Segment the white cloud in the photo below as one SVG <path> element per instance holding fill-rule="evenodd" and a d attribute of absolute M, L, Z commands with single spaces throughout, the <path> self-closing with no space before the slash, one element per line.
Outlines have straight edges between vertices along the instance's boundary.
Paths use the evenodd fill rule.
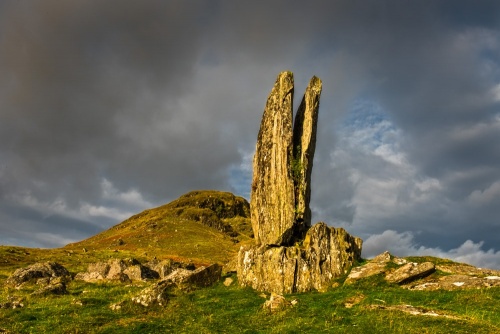
<path fill-rule="evenodd" d="M 71 239 L 58 234 L 52 233 L 48 233 L 42 232 L 44 233 L 36 233 L 34 239 L 42 243 L 43 244 L 47 244 L 57 246 L 61 246 L 78 241 L 80 240 L 77 240 Z"/>
<path fill-rule="evenodd" d="M 140 192 L 134 189 L 123 192 L 119 192 L 109 180 L 103 179 L 101 183 L 101 196 L 100 201 L 107 204 L 96 205 L 86 202 L 81 201 L 78 207 L 71 207 L 64 199 L 59 197 L 51 201 L 45 201 L 38 199 L 31 191 L 26 191 L 11 195 L 9 198 L 23 207 L 28 208 L 40 213 L 44 219 L 56 215 L 86 221 L 93 222 L 97 225 L 101 225 L 95 219 L 101 217 L 108 218 L 118 222 L 125 219 L 142 210 L 153 207 L 153 204 L 145 200 Z"/>
<path fill-rule="evenodd" d="M 457 248 L 451 249 L 446 251 L 439 248 L 430 248 L 418 245 L 414 240 L 414 233 L 408 231 L 400 233 L 393 230 L 387 230 L 380 234 L 372 235 L 365 240 L 363 246 L 363 257 L 367 258 L 371 258 L 387 250 L 394 255 L 403 257 L 408 256 L 432 256 L 450 259 L 454 261 L 470 264 L 479 267 L 496 269 L 500 269 L 500 252 L 493 249 L 485 250 L 482 249 L 484 242 L 482 241 L 476 243 L 470 240 L 467 240 Z"/>
<path fill-rule="evenodd" d="M 468 201 L 473 205 L 478 206 L 487 205 L 500 198 L 500 181 L 496 181 L 487 188 L 483 190 L 476 190 L 471 193 L 468 197 Z"/>
<path fill-rule="evenodd" d="M 138 190 L 134 189 L 130 189 L 125 192 L 119 192 L 109 180 L 102 178 L 101 184 L 102 198 L 106 200 L 111 200 L 122 204 L 145 208 L 152 207 L 152 203 L 145 200 L 142 195 Z"/>
<path fill-rule="evenodd" d="M 80 212 L 83 216 L 88 217 L 103 217 L 113 219 L 118 221 L 125 220 L 137 212 L 124 211 L 124 210 L 113 207 L 97 206 L 91 205 L 87 203 L 83 203 L 80 208 Z"/>
<path fill-rule="evenodd" d="M 348 178 L 355 189 L 350 202 L 356 207 L 356 213 L 353 224 L 363 225 L 368 222 L 379 221 L 398 216 L 403 216 L 425 203 L 435 203 L 442 186 L 439 180 L 420 174 L 415 166 L 410 162 L 404 149 L 400 143 L 405 142 L 405 133 L 395 125 L 378 105 L 367 101 L 362 101 L 355 105 L 348 118 L 344 127 L 340 129 L 340 141 L 331 154 L 331 165 L 333 169 L 347 168 Z"/>

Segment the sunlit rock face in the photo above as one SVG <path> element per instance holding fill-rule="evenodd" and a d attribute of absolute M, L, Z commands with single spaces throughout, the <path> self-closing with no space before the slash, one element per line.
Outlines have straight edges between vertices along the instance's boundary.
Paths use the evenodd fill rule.
<path fill-rule="evenodd" d="M 258 290 L 279 293 L 299 292 L 313 290 L 324 291 L 330 287 L 334 279 L 347 273 L 355 260 L 360 259 L 362 240 L 350 235 L 343 229 L 330 227 L 323 223 L 319 223 L 311 227 L 311 211 L 309 206 L 311 190 L 311 179 L 316 140 L 319 104 L 322 87 L 322 81 L 314 76 L 310 81 L 293 121 L 293 99 L 294 87 L 293 74 L 288 71 L 279 74 L 267 100 L 258 136 L 253 163 L 253 175 L 250 207 L 252 226 L 256 242 L 255 246 L 241 248 L 238 257 L 237 271 L 240 284 L 244 286 L 250 286 Z"/>
<path fill-rule="evenodd" d="M 264 112 L 257 141 L 256 150 L 253 161 L 253 175 L 250 206 L 252 226 L 257 244 L 272 245 L 281 245 L 290 242 L 292 237 L 295 214 L 294 206 L 295 202 L 294 191 L 294 185 L 291 168 L 293 149 L 292 143 L 293 96 L 294 84 L 292 72 L 281 72 L 268 98 Z"/>
<path fill-rule="evenodd" d="M 324 223 L 318 223 L 308 230 L 302 245 L 273 247 L 241 247 L 238 257 L 238 279 L 241 286 L 249 286 L 257 290 L 278 293 L 304 292 L 313 290 L 325 291 L 332 287 L 335 278 L 347 274 L 354 261 L 360 258 L 362 240 L 349 235 L 344 229 L 329 227 Z"/>

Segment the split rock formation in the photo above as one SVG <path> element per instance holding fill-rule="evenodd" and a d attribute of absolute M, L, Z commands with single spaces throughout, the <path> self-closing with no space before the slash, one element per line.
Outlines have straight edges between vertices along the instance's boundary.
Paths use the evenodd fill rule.
<path fill-rule="evenodd" d="M 332 285 L 334 279 L 347 273 L 354 261 L 360 259 L 362 240 L 347 233 L 344 229 L 330 227 L 320 222 L 311 228 L 311 211 L 309 206 L 311 191 L 311 178 L 315 149 L 320 95 L 322 88 L 322 81 L 314 76 L 310 81 L 293 121 L 293 103 L 294 85 L 293 72 L 286 71 L 279 74 L 267 100 L 258 136 L 253 163 L 253 173 L 250 208 L 252 224 L 256 245 L 241 248 L 238 255 L 238 278 L 241 285 L 250 286 L 258 290 L 279 293 L 303 292 L 313 290 L 324 291 Z"/>

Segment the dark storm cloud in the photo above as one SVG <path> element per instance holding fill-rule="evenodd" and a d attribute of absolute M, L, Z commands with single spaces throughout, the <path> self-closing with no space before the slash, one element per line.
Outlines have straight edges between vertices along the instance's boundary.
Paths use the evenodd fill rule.
<path fill-rule="evenodd" d="M 183 157 L 175 153 L 182 148 L 194 148 L 192 154 L 197 154 L 198 140 L 218 141 L 217 137 L 200 138 L 165 134 L 163 138 L 153 138 L 149 140 L 168 140 L 166 147 L 152 147 L 148 142 L 138 142 L 149 133 L 157 121 L 169 122 L 179 118 L 180 109 L 177 98 L 189 87 L 198 53 L 199 31 L 193 29 L 203 17 L 206 7 L 190 8 L 175 2 L 148 1 L 147 5 L 132 1 L 112 1 L 106 2 L 86 1 L 69 2 L 45 1 L 41 2 L 21 2 L 4 12 L 1 60 L 5 97 L 2 101 L 1 141 L 8 164 L 4 171 L 18 182 L 24 182 L 27 175 L 33 180 L 50 183 L 55 194 L 64 191 L 67 197 L 75 196 L 74 200 L 96 195 L 94 178 L 111 173 L 125 185 L 132 169 L 143 169 L 150 178 L 159 177 L 178 179 L 176 172 L 181 166 L 172 163 L 171 168 L 161 159 L 151 160 L 157 154 L 170 154 L 182 162 Z M 140 179 L 139 175 L 136 179 L 130 183 L 154 188 L 158 183 Z M 196 125 L 182 123 L 177 130 L 197 132 Z M 152 190 L 157 195 L 163 192 L 157 188 Z M 225 155 L 213 154 L 224 161 Z"/>
<path fill-rule="evenodd" d="M 423 244 L 434 249 L 458 249 L 470 237 L 475 243 L 470 246 L 498 244 L 498 207 L 495 196 L 500 195 L 499 138 L 500 67 L 499 6 L 496 1 L 310 1 L 305 4 L 293 1 L 272 1 L 191 3 L 184 1 L 4 1 L 0 6 L 0 186 L 2 222 L 19 218 L 36 224 L 37 219 L 24 217 L 21 210 L 38 210 L 44 218 L 38 229 L 52 233 L 64 217 L 83 237 L 95 232 L 69 220 L 88 222 L 89 226 L 108 226 L 111 219 L 170 200 L 190 189 L 215 188 L 248 194 L 251 159 L 265 100 L 278 72 L 287 69 L 295 73 L 297 104 L 311 75 L 318 75 L 323 81 L 312 198 L 316 219 L 345 226 L 366 238 L 392 230 L 370 243 L 391 238 Z"/>

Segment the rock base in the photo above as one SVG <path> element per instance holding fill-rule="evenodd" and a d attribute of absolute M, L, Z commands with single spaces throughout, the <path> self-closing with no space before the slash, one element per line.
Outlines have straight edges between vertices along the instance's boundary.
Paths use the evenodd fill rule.
<path fill-rule="evenodd" d="M 355 261 L 360 259 L 361 253 L 362 240 L 347 233 L 344 229 L 330 227 L 323 223 L 318 223 L 309 229 L 302 244 L 297 244 L 293 246 L 265 246 L 241 247 L 238 256 L 238 280 L 241 286 L 249 286 L 259 291 L 273 292 L 279 294 L 312 291 L 310 290 L 325 291 L 331 287 L 335 279 L 347 273 Z"/>

